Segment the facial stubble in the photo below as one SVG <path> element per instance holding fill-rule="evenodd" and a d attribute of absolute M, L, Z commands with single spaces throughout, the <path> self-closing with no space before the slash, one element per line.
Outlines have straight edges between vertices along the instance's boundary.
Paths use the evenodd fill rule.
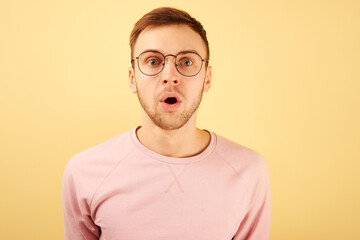
<path fill-rule="evenodd" d="M 170 121 L 166 119 L 165 120 L 166 116 L 161 116 L 165 114 L 161 112 L 156 112 L 155 107 L 156 106 L 150 106 L 145 102 L 141 92 L 137 85 L 137 95 L 140 103 L 142 107 L 146 113 L 155 125 L 162 129 L 167 130 L 174 130 L 178 129 L 182 127 L 186 124 L 196 111 L 198 108 L 201 102 L 203 94 L 204 86 L 203 84 L 200 92 L 197 96 L 195 100 L 188 109 L 185 109 L 176 120 Z M 169 114 L 173 114 L 171 113 L 166 113 Z"/>

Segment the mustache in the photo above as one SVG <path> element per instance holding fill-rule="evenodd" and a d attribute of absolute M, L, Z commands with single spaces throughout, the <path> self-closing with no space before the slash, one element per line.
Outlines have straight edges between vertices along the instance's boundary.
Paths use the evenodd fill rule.
<path fill-rule="evenodd" d="M 159 98 L 165 94 L 170 92 L 178 94 L 180 96 L 182 97 L 180 98 L 184 98 L 184 96 L 181 91 L 178 90 L 177 87 L 171 86 L 164 88 L 158 95 Z"/>

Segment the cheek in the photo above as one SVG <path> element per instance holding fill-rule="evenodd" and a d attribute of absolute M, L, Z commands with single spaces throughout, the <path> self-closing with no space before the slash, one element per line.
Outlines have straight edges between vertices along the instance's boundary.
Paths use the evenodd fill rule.
<path fill-rule="evenodd" d="M 184 95 L 187 101 L 190 103 L 196 100 L 202 92 L 203 86 L 202 84 L 198 84 L 194 85 L 195 84 L 189 84 L 181 90 L 179 89 Z"/>
<path fill-rule="evenodd" d="M 203 91 L 204 81 L 201 79 L 197 79 L 196 82 L 189 87 L 190 91 L 193 91 L 191 92 L 195 94 L 193 95 L 197 95 L 199 92 Z"/>
<path fill-rule="evenodd" d="M 145 98 L 149 100 L 154 99 L 152 98 L 156 97 L 155 87 L 154 84 L 150 84 L 149 81 L 143 81 L 141 80 L 137 82 L 137 88 L 143 98 Z"/>

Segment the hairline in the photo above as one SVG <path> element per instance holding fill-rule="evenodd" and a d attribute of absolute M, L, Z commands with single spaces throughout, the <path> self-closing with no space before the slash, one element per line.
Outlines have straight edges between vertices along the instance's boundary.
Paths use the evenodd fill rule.
<path fill-rule="evenodd" d="M 204 59 L 209 60 L 209 54 L 210 50 L 208 45 L 207 47 L 206 41 L 202 38 L 201 34 L 194 29 L 188 24 L 180 22 L 181 23 L 173 23 L 155 24 L 150 24 L 146 27 L 140 31 L 135 40 L 131 46 L 131 59 L 134 59 L 134 54 L 135 46 L 138 41 L 139 38 L 144 31 L 150 29 L 148 28 L 153 28 L 165 26 L 172 26 L 181 25 L 186 26 L 196 33 L 200 38 L 205 48 L 205 52 L 206 56 Z M 199 55 L 201 56 L 200 53 Z"/>

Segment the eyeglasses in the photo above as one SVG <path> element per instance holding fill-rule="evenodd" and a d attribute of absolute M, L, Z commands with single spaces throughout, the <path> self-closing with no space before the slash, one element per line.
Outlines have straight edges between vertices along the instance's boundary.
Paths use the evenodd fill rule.
<path fill-rule="evenodd" d="M 198 54 L 194 52 L 182 52 L 176 55 L 169 54 L 165 56 L 161 53 L 157 51 L 144 51 L 136 58 L 138 65 L 139 70 L 144 74 L 148 76 L 153 76 L 158 74 L 164 69 L 165 65 L 165 61 L 166 57 L 171 56 L 175 58 L 175 66 L 178 72 L 184 76 L 191 77 L 197 75 L 201 70 L 204 61 L 208 62 L 208 59 L 204 59 Z M 130 61 L 132 62 L 135 60 L 133 59 Z"/>

